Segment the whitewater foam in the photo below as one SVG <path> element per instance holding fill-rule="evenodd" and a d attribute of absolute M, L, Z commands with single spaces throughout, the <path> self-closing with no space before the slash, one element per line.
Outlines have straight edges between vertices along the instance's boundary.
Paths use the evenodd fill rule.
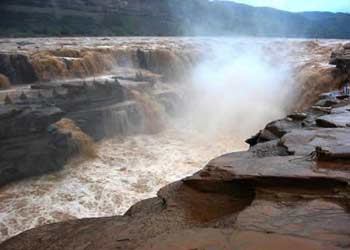
<path fill-rule="evenodd" d="M 205 165 L 207 161 L 226 152 L 230 152 L 247 148 L 242 139 L 218 134 L 215 138 L 209 138 L 190 128 L 184 127 L 185 121 L 178 119 L 168 122 L 172 125 L 159 134 L 154 135 L 140 135 L 129 137 L 123 139 L 117 138 L 104 141 L 98 145 L 98 158 L 88 162 L 80 162 L 76 159 L 65 167 L 63 171 L 14 183 L 2 188 L 0 194 L 0 241 L 26 230 L 40 225 L 77 218 L 121 215 L 132 205 L 137 201 L 155 196 L 157 191 L 166 184 L 178 180 L 195 172 Z"/>

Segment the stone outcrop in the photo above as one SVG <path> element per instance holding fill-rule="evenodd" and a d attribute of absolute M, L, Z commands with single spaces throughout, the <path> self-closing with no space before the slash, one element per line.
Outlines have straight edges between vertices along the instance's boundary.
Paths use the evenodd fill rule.
<path fill-rule="evenodd" d="M 5 75 L 1 74 L 0 75 L 0 90 L 9 88 L 10 86 L 10 82 L 9 80 Z"/>
<path fill-rule="evenodd" d="M 120 46 L 117 41 L 113 44 L 105 44 L 96 45 L 86 48 L 75 46 L 68 46 L 65 49 L 64 44 L 57 44 L 53 39 L 53 44 L 47 48 L 39 49 L 40 44 L 32 43 L 27 44 L 21 48 L 17 49 L 14 53 L 12 49 L 0 48 L 0 73 L 7 77 L 12 84 L 29 84 L 41 82 L 54 81 L 61 79 L 83 78 L 96 76 L 113 72 L 117 67 L 126 67 L 150 71 L 162 75 L 164 78 L 173 80 L 179 76 L 187 77 L 196 60 L 197 55 L 196 51 L 186 48 L 174 48 L 170 45 L 164 46 L 150 43 L 138 44 L 132 44 Z"/>
<path fill-rule="evenodd" d="M 79 152 L 76 140 L 72 138 L 71 133 L 67 131 L 48 129 L 48 125 L 55 122 L 61 118 L 63 113 L 60 109 L 48 107 L 25 108 L 11 107 L 2 108 L 1 115 L 1 137 L 0 148 L 1 152 L 0 159 L 0 186 L 8 183 L 12 181 L 31 176 L 35 176 L 62 169 L 67 160 L 74 155 Z"/>
<path fill-rule="evenodd" d="M 0 73 L 4 75 L 9 79 L 11 83 L 16 84 L 28 84 L 38 80 L 36 73 L 27 55 L 14 53 L 4 53 L 0 55 Z"/>
<path fill-rule="evenodd" d="M 336 98 L 338 103 L 326 102 L 329 106 L 314 106 L 302 113 L 293 113 L 283 119 L 269 123 L 262 131 L 247 141 L 251 146 L 248 151 L 226 154 L 211 161 L 200 171 L 191 176 L 162 188 L 158 193 L 157 197 L 139 202 L 131 207 L 125 215 L 107 218 L 85 219 L 48 225 L 25 232 L 3 243 L 0 247 L 5 250 L 96 249 L 106 250 L 113 249 L 233 249 L 327 249 L 348 249 L 350 245 L 350 156 L 349 138 L 350 128 L 337 123 L 338 118 L 328 117 L 327 120 L 334 126 L 330 127 L 320 126 L 319 120 L 330 114 L 340 115 L 346 119 L 350 116 L 349 106 L 350 99 L 338 91 L 320 97 L 329 100 Z"/>
<path fill-rule="evenodd" d="M 330 63 L 337 66 L 339 68 L 348 72 L 349 75 L 350 73 L 350 43 L 347 43 L 341 48 L 333 52 L 331 56 L 331 59 Z"/>
<path fill-rule="evenodd" d="M 311 67 L 305 66 L 298 69 L 298 73 L 295 74 L 296 78 L 295 80 L 297 85 L 297 93 L 295 96 L 295 103 L 293 106 L 293 110 L 297 110 L 302 111 L 307 108 L 314 104 L 318 100 L 318 96 L 322 94 L 322 93 L 334 91 L 340 89 L 343 85 L 347 78 L 347 73 L 340 68 L 332 67 L 322 68 L 324 67 Z M 320 100 L 320 102 L 324 102 L 326 100 Z M 330 99 L 326 101 L 335 101 Z"/>
<path fill-rule="evenodd" d="M 62 169 L 69 159 L 78 154 L 90 157 L 95 157 L 93 141 L 97 141 L 102 139 L 139 133 L 157 132 L 160 128 L 161 118 L 165 113 L 174 114 L 180 100 L 175 92 L 157 89 L 153 87 L 157 80 L 156 76 L 143 77 L 139 72 L 137 79 L 135 75 L 99 80 L 86 81 L 80 80 L 68 82 L 60 82 L 31 85 L 31 88 L 9 92 L 5 92 L 4 104 L 0 105 L 0 186 L 25 177 L 40 175 Z M 142 86 L 143 94 L 138 93 L 140 86 Z"/>

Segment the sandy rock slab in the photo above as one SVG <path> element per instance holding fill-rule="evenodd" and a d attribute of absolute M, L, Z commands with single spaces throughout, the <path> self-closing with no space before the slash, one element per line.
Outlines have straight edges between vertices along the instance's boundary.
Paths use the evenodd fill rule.
<path fill-rule="evenodd" d="M 224 250 L 229 250 L 233 249 L 238 250 L 259 250 L 264 249 L 275 250 L 286 249 L 284 250 L 304 249 L 315 250 L 328 249 L 323 247 L 321 243 L 311 240 L 277 234 L 265 233 L 250 231 L 238 231 L 219 229 L 209 228 L 207 229 L 196 229 L 188 230 L 169 235 L 164 235 L 156 238 L 147 243 L 142 247 L 141 247 L 136 250 L 183 250 L 196 249 L 215 250 L 219 249 Z"/>
<path fill-rule="evenodd" d="M 282 137 L 281 142 L 284 147 L 291 153 L 298 155 L 308 155 L 315 151 L 316 147 L 326 148 L 333 147 L 340 147 L 347 148 L 350 153 L 350 128 L 313 128 L 311 129 L 298 129 L 294 130 Z"/>
<path fill-rule="evenodd" d="M 350 172 L 333 170 L 324 171 L 319 168 L 320 162 L 314 162 L 307 157 L 291 156 L 278 156 L 259 158 L 254 157 L 250 152 L 238 152 L 225 155 L 213 160 L 202 170 L 190 177 L 183 180 L 187 183 L 205 189 L 210 187 L 203 185 L 203 182 L 213 183 L 214 181 L 219 182 L 236 182 L 243 185 L 260 186 L 269 185 L 273 186 L 281 183 L 281 185 L 289 185 L 291 182 L 303 184 L 304 183 L 308 185 L 321 183 L 342 184 L 346 185 L 350 180 Z M 348 165 L 348 163 L 341 163 L 344 165 Z"/>
<path fill-rule="evenodd" d="M 349 231 L 348 227 L 350 222 L 350 217 L 344 206 L 335 202 L 318 199 L 308 201 L 306 200 L 295 202 L 285 200 L 281 202 L 268 201 L 259 199 L 254 202 L 251 207 L 241 213 L 237 221 L 237 227 L 241 230 L 250 230 L 274 234 L 291 235 L 298 238 L 307 239 L 311 239 L 319 243 L 324 247 L 328 249 L 347 249 L 350 245 Z"/>

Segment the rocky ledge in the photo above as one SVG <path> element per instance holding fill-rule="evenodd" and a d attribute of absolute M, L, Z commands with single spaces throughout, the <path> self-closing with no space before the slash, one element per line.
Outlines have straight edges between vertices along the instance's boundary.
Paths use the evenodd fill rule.
<path fill-rule="evenodd" d="M 94 157 L 94 149 L 93 142 L 115 136 L 123 136 L 135 133 L 149 133 L 156 132 L 161 126 L 160 108 L 166 113 L 173 114 L 175 110 L 175 106 L 179 106 L 179 99 L 175 92 L 154 86 L 161 83 L 158 75 L 142 73 L 137 71 L 105 79 L 95 79 L 88 81 L 81 80 L 56 82 L 37 84 L 0 93 L 0 116 L 0 186 L 25 177 L 35 176 L 62 169 L 69 159 L 79 154 L 90 157 Z"/>
<path fill-rule="evenodd" d="M 350 67 L 350 43 L 348 43 L 341 47 L 333 52 L 332 51 L 331 59 L 330 63 L 337 66 L 337 67 L 348 71 L 349 73 Z"/>
<path fill-rule="evenodd" d="M 231 153 L 210 161 L 202 170 L 192 176 L 162 188 L 158 193 L 157 197 L 139 202 L 130 208 L 125 215 L 106 218 L 83 219 L 43 226 L 23 233 L 1 244 L 0 248 L 4 250 L 50 250 L 97 249 L 101 250 L 130 249 L 240 249 L 277 249 L 350 249 L 350 99 L 340 92 L 324 93 L 318 102 L 311 108 L 302 113 L 293 113 L 285 118 L 270 123 L 256 135 L 246 141 L 252 146 L 248 151 Z"/>

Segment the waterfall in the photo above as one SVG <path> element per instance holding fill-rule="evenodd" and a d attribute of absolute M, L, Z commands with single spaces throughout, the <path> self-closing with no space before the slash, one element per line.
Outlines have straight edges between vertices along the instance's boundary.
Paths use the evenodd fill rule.
<path fill-rule="evenodd" d="M 102 116 L 103 117 L 102 122 L 103 129 L 106 137 L 108 138 L 112 137 L 116 135 L 120 135 L 124 136 L 128 135 L 128 134 L 130 130 L 129 129 L 131 126 L 129 120 L 128 114 L 126 110 L 120 110 L 108 109 L 103 111 Z"/>
<path fill-rule="evenodd" d="M 139 91 L 133 90 L 131 90 L 132 97 L 134 98 L 138 105 L 141 115 L 142 113 L 143 130 L 144 132 L 149 133 L 156 133 L 162 130 L 164 126 L 163 117 L 165 113 L 164 108 L 159 101 L 158 101 L 152 96 L 146 93 L 142 93 L 142 95 Z"/>

